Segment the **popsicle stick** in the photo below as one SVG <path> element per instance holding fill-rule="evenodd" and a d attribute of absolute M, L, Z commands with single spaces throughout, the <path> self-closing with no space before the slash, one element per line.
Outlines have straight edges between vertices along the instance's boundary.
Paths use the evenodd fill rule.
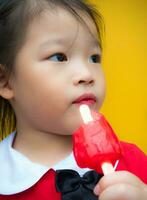
<path fill-rule="evenodd" d="M 84 105 L 81 105 L 79 109 L 83 120 L 85 124 L 87 124 L 92 121 L 93 121 L 93 118 L 90 111 L 89 107 L 87 105 L 83 104 Z"/>
<path fill-rule="evenodd" d="M 107 162 L 104 162 L 101 167 L 102 167 L 102 170 L 105 176 L 106 175 L 112 173 L 115 171 L 112 164 Z"/>

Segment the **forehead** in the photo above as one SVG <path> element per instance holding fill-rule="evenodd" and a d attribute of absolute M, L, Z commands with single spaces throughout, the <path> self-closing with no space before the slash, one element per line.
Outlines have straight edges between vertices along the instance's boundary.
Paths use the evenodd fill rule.
<path fill-rule="evenodd" d="M 91 18 L 85 14 L 79 11 L 78 13 L 84 21 L 86 24 L 80 21 L 72 14 L 68 11 L 63 8 L 58 8 L 52 12 L 49 8 L 49 10 L 45 10 L 30 23 L 28 28 L 27 35 L 27 39 L 36 40 L 34 39 L 39 38 L 41 44 L 49 38 L 53 40 L 56 38 L 66 38 L 67 40 L 73 38 L 73 41 L 79 31 L 79 29 L 83 31 L 81 37 L 86 37 L 87 39 L 90 38 L 92 42 L 96 42 L 95 40 L 98 36 L 97 30 L 95 24 Z"/>

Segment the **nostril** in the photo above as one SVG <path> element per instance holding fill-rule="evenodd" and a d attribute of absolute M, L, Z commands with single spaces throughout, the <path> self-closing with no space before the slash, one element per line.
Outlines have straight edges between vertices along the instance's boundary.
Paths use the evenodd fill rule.
<path fill-rule="evenodd" d="M 94 80 L 90 80 L 89 83 L 89 84 L 94 83 Z"/>
<path fill-rule="evenodd" d="M 79 83 L 84 83 L 86 81 L 80 80 Z"/>
<path fill-rule="evenodd" d="M 83 83 L 88 84 L 93 84 L 94 82 L 93 78 L 92 80 L 86 80 L 88 81 L 84 80 L 80 80 L 79 83 L 79 84 Z"/>
<path fill-rule="evenodd" d="M 83 77 L 79 76 L 81 77 L 74 77 L 73 82 L 74 85 L 82 84 L 89 85 L 90 83 L 90 85 L 94 84 L 95 80 L 92 76 L 87 76 Z"/>

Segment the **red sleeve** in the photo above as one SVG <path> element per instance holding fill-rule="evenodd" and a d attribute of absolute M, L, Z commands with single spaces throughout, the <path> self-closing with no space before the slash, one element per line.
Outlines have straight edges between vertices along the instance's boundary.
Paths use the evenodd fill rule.
<path fill-rule="evenodd" d="M 147 184 L 147 157 L 136 145 L 123 142 L 121 142 L 122 152 L 122 158 L 120 160 L 116 170 L 118 171 L 120 170 L 124 170 L 128 171 L 132 173 L 138 177 L 145 183 Z"/>

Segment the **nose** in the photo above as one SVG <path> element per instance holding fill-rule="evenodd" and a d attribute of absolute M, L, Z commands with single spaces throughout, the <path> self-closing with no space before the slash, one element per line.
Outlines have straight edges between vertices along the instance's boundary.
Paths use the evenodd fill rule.
<path fill-rule="evenodd" d="M 89 85 L 93 85 L 95 81 L 94 78 L 94 72 L 93 74 L 92 70 L 85 66 L 78 66 L 78 71 L 76 71 L 73 78 L 73 82 L 74 86 L 76 86 L 80 84 Z"/>

